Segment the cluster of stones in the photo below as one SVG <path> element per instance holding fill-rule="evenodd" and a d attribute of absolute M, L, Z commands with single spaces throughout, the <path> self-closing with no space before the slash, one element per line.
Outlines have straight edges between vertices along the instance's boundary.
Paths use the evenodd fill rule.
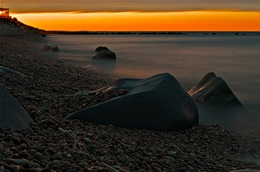
<path fill-rule="evenodd" d="M 84 69 L 71 66 L 61 62 L 54 62 L 43 57 L 18 36 L 12 38 L 3 36 L 0 40 L 0 64 L 26 75 L 22 76 L 12 73 L 0 74 L 0 84 L 13 94 L 26 110 L 33 118 L 35 122 L 31 127 L 25 130 L 17 130 L 13 131 L 7 128 L 0 128 L 0 171 L 96 171 L 149 171 L 229 171 L 239 169 L 260 169 L 259 165 L 239 160 L 239 156 L 255 154 L 257 147 L 247 145 L 247 142 L 242 142 L 240 138 L 235 136 L 218 126 L 199 125 L 180 132 L 163 132 L 144 130 L 131 130 L 110 125 L 97 125 L 77 120 L 64 120 L 64 115 L 84 107 L 88 107 L 128 93 L 126 89 L 104 93 L 102 92 L 85 95 L 75 95 L 78 91 L 87 90 L 95 90 L 111 83 L 104 74 L 100 74 Z"/>

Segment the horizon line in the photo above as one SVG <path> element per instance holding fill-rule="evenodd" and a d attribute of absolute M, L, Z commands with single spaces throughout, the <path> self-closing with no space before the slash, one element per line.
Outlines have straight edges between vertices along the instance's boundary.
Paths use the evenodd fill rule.
<path fill-rule="evenodd" d="M 256 33 L 260 33 L 260 29 L 259 31 L 234 31 L 236 30 L 230 31 L 217 31 L 211 30 L 213 31 L 208 30 L 196 31 L 173 31 L 175 30 L 167 31 L 162 31 L 164 30 L 160 31 L 161 30 L 155 31 L 144 30 L 136 31 L 128 31 L 130 30 L 122 31 L 96 31 L 80 30 L 75 31 L 59 30 L 44 30 L 47 32 L 90 32 L 107 33 L 111 33 L 120 32 L 118 33 L 127 32 L 135 33 L 142 32 L 156 32 L 154 33 L 158 32 L 163 33 L 169 32 L 178 33 L 194 33 L 198 32 L 198 33 L 202 32 L 209 33 L 216 32 L 216 33 L 220 32 L 219 33 L 223 32 L 234 33 L 239 32 L 239 33 L 243 32 L 246 33 L 250 33 L 254 32 Z"/>

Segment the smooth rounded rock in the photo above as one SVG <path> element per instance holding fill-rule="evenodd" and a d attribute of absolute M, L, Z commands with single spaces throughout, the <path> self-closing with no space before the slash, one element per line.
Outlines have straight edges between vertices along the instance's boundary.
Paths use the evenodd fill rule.
<path fill-rule="evenodd" d="M 97 47 L 95 50 L 95 52 L 98 52 L 104 50 L 110 51 L 107 47 L 101 46 Z"/>
<path fill-rule="evenodd" d="M 58 46 L 54 45 L 45 45 L 42 49 L 42 51 L 48 51 L 55 52 L 59 52 L 59 50 Z"/>
<path fill-rule="evenodd" d="M 125 79 L 117 81 L 105 89 L 101 90 L 104 92 L 114 90 L 119 90 L 125 87 L 129 90 L 128 94 L 118 97 L 106 102 L 100 103 L 94 106 L 82 109 L 65 117 L 67 119 L 78 119 L 94 123 L 108 125 L 110 124 L 127 128 L 146 129 L 150 130 L 165 131 L 181 130 L 189 128 L 198 124 L 199 117 L 197 107 L 192 99 L 183 89 L 177 80 L 171 75 L 167 73 L 163 73 L 143 80 Z"/>
<path fill-rule="evenodd" d="M 102 50 L 98 52 L 99 53 L 95 55 L 92 59 L 93 60 L 116 60 L 116 54 L 113 52 L 109 50 Z"/>

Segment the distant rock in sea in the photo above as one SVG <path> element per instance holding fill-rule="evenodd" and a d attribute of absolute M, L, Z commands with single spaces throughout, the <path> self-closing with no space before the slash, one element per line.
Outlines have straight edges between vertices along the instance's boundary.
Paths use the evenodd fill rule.
<path fill-rule="evenodd" d="M 41 49 L 44 51 L 58 52 L 59 52 L 59 50 L 58 46 L 54 45 L 46 45 Z"/>
<path fill-rule="evenodd" d="M 242 118 L 250 113 L 246 109 L 231 90 L 225 81 L 221 77 L 217 77 L 215 73 L 211 72 L 203 77 L 195 86 L 188 91 L 188 94 L 193 98 L 197 105 L 202 122 L 216 124 L 220 124 L 229 125 L 237 121 L 237 118 Z"/>
<path fill-rule="evenodd" d="M 17 101 L 5 88 L 0 85 L 0 127 L 7 127 L 13 130 L 18 129 L 23 129 L 21 130 L 28 128 L 30 125 L 30 123 L 34 123 L 34 121 L 33 120 L 25 110 Z"/>
<path fill-rule="evenodd" d="M 106 102 L 101 103 L 94 106 L 82 109 L 66 116 L 65 119 L 77 119 L 99 124 L 107 125 L 110 124 L 122 127 L 136 129 L 142 129 L 162 131 L 184 130 L 198 124 L 199 118 L 197 107 L 192 99 L 185 91 L 174 77 L 167 73 L 159 74 L 146 79 L 121 79 L 116 81 L 111 85 L 105 88 L 98 90 L 105 92 L 113 90 L 126 89 L 130 92 L 125 95 L 115 98 Z"/>
<path fill-rule="evenodd" d="M 100 46 L 96 48 L 95 51 L 95 52 L 99 52 L 103 50 L 111 51 L 106 47 Z"/>
<path fill-rule="evenodd" d="M 97 47 L 95 51 L 98 52 L 92 59 L 93 60 L 116 60 L 116 54 L 108 49 L 107 47 Z"/>

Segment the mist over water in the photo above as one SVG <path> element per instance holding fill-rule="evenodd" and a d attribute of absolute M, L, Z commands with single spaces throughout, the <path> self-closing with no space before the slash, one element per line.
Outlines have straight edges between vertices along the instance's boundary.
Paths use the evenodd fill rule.
<path fill-rule="evenodd" d="M 251 121 L 255 125 L 259 125 L 260 119 L 260 50 L 260 35 L 201 35 L 195 35 L 51 35 L 47 36 L 46 41 L 51 45 L 59 45 L 60 53 L 55 54 L 55 56 L 75 66 L 87 67 L 115 75 L 119 78 L 133 77 L 134 78 L 145 78 L 150 77 L 156 74 L 168 72 L 174 76 L 187 91 L 201 80 L 207 73 L 212 71 L 225 80 L 230 88 L 241 102 L 252 115 L 252 119 L 246 124 L 252 126 Z M 106 64 L 92 63 L 91 59 L 96 54 L 95 49 L 99 46 L 105 46 L 117 54 L 117 61 L 114 63 Z"/>

